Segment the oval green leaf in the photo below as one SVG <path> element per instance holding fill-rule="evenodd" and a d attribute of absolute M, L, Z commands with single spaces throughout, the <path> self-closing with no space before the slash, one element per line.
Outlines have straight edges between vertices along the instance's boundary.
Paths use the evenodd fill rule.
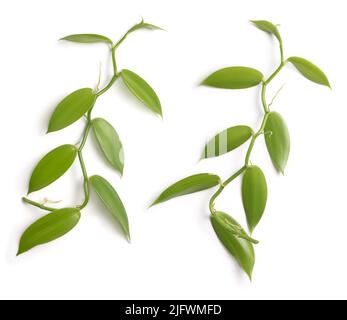
<path fill-rule="evenodd" d="M 95 175 L 95 176 L 90 177 L 89 181 L 91 185 L 107 209 L 118 222 L 121 226 L 128 240 L 130 240 L 130 236 L 129 225 L 127 214 L 123 204 L 120 198 L 115 190 L 109 182 L 105 179 L 100 176 Z"/>
<path fill-rule="evenodd" d="M 271 112 L 268 117 L 265 127 L 265 140 L 268 152 L 274 165 L 277 170 L 283 174 L 289 157 L 290 149 L 290 138 L 288 129 L 286 124 L 280 114 L 276 112 Z"/>
<path fill-rule="evenodd" d="M 71 41 L 69 42 L 86 43 L 106 43 L 111 45 L 114 43 L 110 39 L 104 36 L 96 34 L 73 34 L 75 35 L 70 35 L 65 37 L 59 40 Z"/>
<path fill-rule="evenodd" d="M 217 175 L 204 173 L 202 174 L 198 174 L 190 176 L 179 181 L 175 183 L 162 192 L 157 199 L 153 202 L 151 206 L 167 201 L 173 198 L 193 193 L 208 189 L 220 184 L 221 184 L 221 179 Z"/>
<path fill-rule="evenodd" d="M 273 35 L 281 42 L 281 37 L 278 29 L 277 26 L 270 22 L 265 20 L 254 20 L 250 22 L 252 23 L 259 29 L 265 32 L 269 33 Z"/>
<path fill-rule="evenodd" d="M 238 236 L 238 233 L 246 234 L 238 222 L 237 222 L 231 217 L 227 214 L 222 212 L 217 212 L 211 216 L 211 222 L 215 232 L 217 236 L 224 246 L 228 251 L 238 262 L 242 268 L 251 280 L 252 276 L 253 269 L 255 262 L 255 255 L 253 246 L 251 242 Z M 239 231 L 234 233 L 235 229 Z"/>
<path fill-rule="evenodd" d="M 252 87 L 260 84 L 264 77 L 262 73 L 255 69 L 246 67 L 229 67 L 217 71 L 212 74 L 203 81 L 202 84 L 208 86 L 217 88 L 230 89 L 243 89 Z"/>
<path fill-rule="evenodd" d="M 131 71 L 126 69 L 121 71 L 121 75 L 124 82 L 131 92 L 145 105 L 151 110 L 156 113 L 162 116 L 162 110 L 160 100 L 155 92 L 147 82 L 138 75 Z"/>
<path fill-rule="evenodd" d="M 41 218 L 28 227 L 23 234 L 21 238 L 17 255 L 24 253 L 35 247 L 52 241 L 64 235 L 76 226 L 79 221 L 80 217 L 80 211 L 74 208 L 67 208 L 63 209 L 57 210 Z"/>
<path fill-rule="evenodd" d="M 329 81 L 327 77 L 322 70 L 308 60 L 298 57 L 291 57 L 287 59 L 287 61 L 293 64 L 296 69 L 306 78 L 311 81 L 321 85 L 327 86 L 327 87 L 331 88 Z"/>
<path fill-rule="evenodd" d="M 115 170 L 119 171 L 121 175 L 123 174 L 124 162 L 124 157 L 122 144 L 116 131 L 110 123 L 105 120 L 101 118 L 97 118 L 92 120 L 92 124 L 95 135 L 100 148 L 104 155 L 106 159 Z"/>
<path fill-rule="evenodd" d="M 249 229 L 251 234 L 261 219 L 264 212 L 267 200 L 267 185 L 265 177 L 262 171 L 258 166 L 252 166 L 247 168 L 243 177 L 242 186 L 242 198 L 243 204 L 247 219 Z"/>
<path fill-rule="evenodd" d="M 235 149 L 240 146 L 244 143 L 254 134 L 253 129 L 247 126 L 236 126 L 227 129 L 221 132 L 212 139 L 206 144 L 202 158 L 211 158 L 219 156 L 229 152 Z"/>
<path fill-rule="evenodd" d="M 79 90 L 78 90 L 69 95 L 60 102 L 54 111 L 50 119 L 47 133 L 48 133 L 60 130 L 68 126 L 73 123 L 79 119 L 87 112 L 92 108 L 94 104 L 96 99 L 96 95 L 92 88 L 84 88 Z"/>
<path fill-rule="evenodd" d="M 28 194 L 32 192 L 37 191 L 49 185 L 55 181 L 63 175 L 71 166 L 75 159 L 77 155 L 77 149 L 75 146 L 67 144 L 58 147 L 51 151 L 42 158 L 34 169 L 30 179 L 29 186 Z"/>

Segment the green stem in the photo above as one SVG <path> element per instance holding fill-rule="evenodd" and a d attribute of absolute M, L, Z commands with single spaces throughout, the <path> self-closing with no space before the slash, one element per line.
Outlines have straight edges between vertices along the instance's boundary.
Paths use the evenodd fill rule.
<path fill-rule="evenodd" d="M 114 74 L 114 75 L 111 79 L 110 81 L 103 89 L 96 93 L 96 96 L 97 98 L 101 96 L 102 95 L 111 88 L 118 78 L 119 76 L 118 74 Z"/>
<path fill-rule="evenodd" d="M 43 210 L 49 211 L 51 212 L 58 209 L 55 208 L 49 207 L 48 207 L 44 205 L 31 200 L 25 197 L 22 197 L 22 200 L 26 203 L 39 208 Z"/>
<path fill-rule="evenodd" d="M 268 85 L 278 74 L 282 69 L 284 67 L 285 63 L 283 60 L 279 66 L 269 78 L 265 81 L 265 85 Z"/>
<path fill-rule="evenodd" d="M 216 211 L 214 207 L 214 203 L 218 196 L 223 192 L 224 188 L 239 176 L 245 171 L 246 167 L 242 167 L 241 169 L 234 174 L 223 183 L 222 184 L 215 194 L 211 197 L 209 204 L 209 206 L 211 214 L 214 214 Z"/>
<path fill-rule="evenodd" d="M 267 111 L 264 116 L 262 122 L 261 126 L 257 133 L 255 133 L 252 137 L 251 142 L 247 151 L 245 159 L 245 166 L 248 167 L 252 150 L 253 150 L 255 143 L 257 139 L 260 135 L 264 134 L 264 132 L 267 120 L 269 115 L 269 111 Z"/>
<path fill-rule="evenodd" d="M 85 197 L 83 203 L 76 208 L 82 209 L 85 208 L 89 201 L 90 196 L 89 191 L 89 181 L 87 172 L 83 157 L 82 151 L 86 143 L 91 126 L 91 114 L 93 107 L 89 111 L 87 115 L 87 122 L 86 126 L 81 143 L 78 150 L 78 156 L 83 176 L 83 180 L 84 191 Z M 134 31 L 137 27 L 143 23 L 143 21 L 140 23 L 135 25 L 126 32 L 123 36 L 116 44 L 112 46 L 111 50 L 113 69 L 113 75 L 111 79 L 107 85 L 102 89 L 96 93 L 96 98 L 98 98 L 109 90 L 117 80 L 119 76 L 116 59 L 116 50 L 119 46 L 126 38 L 130 33 Z"/>
<path fill-rule="evenodd" d="M 90 131 L 91 125 L 91 109 L 88 113 L 87 118 L 87 123 L 84 132 L 82 140 L 78 150 L 78 155 L 79 161 L 83 176 L 83 181 L 84 195 L 85 195 L 83 203 L 80 205 L 76 207 L 79 209 L 83 209 L 88 204 L 89 200 L 89 189 L 88 176 L 85 165 L 82 152 L 88 137 Z"/>
<path fill-rule="evenodd" d="M 87 123 L 84 132 L 83 137 L 78 150 L 78 155 L 79 161 L 83 176 L 83 181 L 84 195 L 85 195 L 83 203 L 76 207 L 81 210 L 85 208 L 89 201 L 90 196 L 89 187 L 89 180 L 86 168 L 84 161 L 82 152 L 88 137 L 92 123 L 91 116 L 92 111 L 94 107 L 94 105 L 89 111 L 87 115 Z M 109 82 L 103 89 L 96 93 L 96 98 L 100 97 L 104 93 L 109 90 L 118 78 L 115 51 L 115 47 L 112 47 L 112 59 L 114 74 Z"/>
<path fill-rule="evenodd" d="M 270 112 L 269 107 L 266 100 L 266 92 L 267 86 L 278 74 L 282 69 L 284 65 L 283 61 L 280 65 L 267 80 L 262 82 L 261 98 L 264 114 L 262 121 L 261 127 L 260 128 L 252 137 L 252 139 L 246 154 L 245 161 L 245 167 L 249 166 L 250 157 L 255 144 L 257 138 L 264 133 L 264 131 L 268 117 Z"/>
<path fill-rule="evenodd" d="M 269 112 L 269 108 L 266 101 L 266 92 L 267 86 L 265 82 L 263 82 L 262 85 L 261 95 L 261 99 L 263 107 L 265 113 Z"/>
<path fill-rule="evenodd" d="M 132 30 L 135 26 L 133 27 L 126 32 L 121 38 L 114 46 L 114 47 L 112 48 L 117 49 L 120 45 L 132 31 Z"/>
<path fill-rule="evenodd" d="M 81 169 L 83 176 L 84 202 L 80 205 L 75 207 L 81 210 L 84 209 L 87 205 L 89 201 L 90 196 L 89 189 L 89 181 L 87 172 L 83 157 L 83 150 L 85 145 L 92 125 L 91 115 L 94 105 L 88 112 L 86 116 L 87 122 L 84 130 L 82 139 L 78 148 L 78 156 Z M 116 59 L 116 55 L 115 53 L 117 45 L 112 47 L 112 60 L 114 75 L 106 86 L 101 90 L 96 93 L 96 98 L 100 97 L 104 93 L 109 90 L 118 78 Z M 44 210 L 49 211 L 53 211 L 58 209 L 55 208 L 51 208 L 31 200 L 27 198 L 23 197 L 23 201 L 29 204 Z"/>
<path fill-rule="evenodd" d="M 78 149 L 79 153 L 80 151 L 81 153 L 86 143 L 91 126 L 91 114 L 92 113 L 88 112 L 87 117 L 87 122 L 80 145 Z"/>
<path fill-rule="evenodd" d="M 284 53 L 282 40 L 279 41 L 280 48 L 281 62 L 281 64 L 284 64 L 285 59 L 284 58 Z"/>
<path fill-rule="evenodd" d="M 280 41 L 281 62 L 278 68 L 270 75 L 268 79 L 262 82 L 261 97 L 262 107 L 263 105 L 264 114 L 261 125 L 258 131 L 253 135 L 248 149 L 246 154 L 244 166 L 238 171 L 225 181 L 211 198 L 209 204 L 209 208 L 212 215 L 216 213 L 214 206 L 215 201 L 225 188 L 228 185 L 245 171 L 249 165 L 251 154 L 253 150 L 256 141 L 259 136 L 263 134 L 265 129 L 266 123 L 270 113 L 270 110 L 266 98 L 266 93 L 267 85 L 275 78 L 285 65 L 283 49 L 282 41 Z"/>
<path fill-rule="evenodd" d="M 83 203 L 81 205 L 77 206 L 78 209 L 82 209 L 85 208 L 89 201 L 89 181 L 88 176 L 84 162 L 83 156 L 81 151 L 78 151 L 78 156 L 82 172 L 83 176 L 83 183 L 84 195 L 85 195 Z"/>
<path fill-rule="evenodd" d="M 114 47 L 112 47 L 112 59 L 113 67 L 114 75 L 118 74 L 117 73 L 117 69 L 116 56 L 116 48 Z"/>
<path fill-rule="evenodd" d="M 128 30 L 114 46 L 114 49 L 117 49 L 120 45 L 127 37 L 128 35 L 137 29 L 143 24 L 143 19 L 140 23 L 136 24 Z"/>
<path fill-rule="evenodd" d="M 81 210 L 85 208 L 88 203 L 90 198 L 89 185 L 89 180 L 86 168 L 84 161 L 82 152 L 88 137 L 92 123 L 91 122 L 91 115 L 94 105 L 89 111 L 87 115 L 87 123 L 84 132 L 82 140 L 78 150 L 78 155 L 79 161 L 83 176 L 83 183 L 84 195 L 85 195 L 83 203 L 76 207 Z M 109 82 L 103 89 L 96 93 L 96 99 L 102 95 L 106 92 L 111 88 L 118 78 L 117 69 L 116 56 L 115 52 L 116 50 L 116 46 L 113 46 L 111 50 L 112 52 L 112 61 L 114 74 Z"/>

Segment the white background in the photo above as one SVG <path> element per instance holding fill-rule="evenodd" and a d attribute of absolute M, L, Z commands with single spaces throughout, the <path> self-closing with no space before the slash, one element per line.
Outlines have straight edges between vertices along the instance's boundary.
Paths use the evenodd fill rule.
<path fill-rule="evenodd" d="M 346 216 L 346 118 L 346 80 L 345 1 L 189 1 L 185 0 L 93 1 L 85 0 L 33 1 L 15 0 L 0 3 L 1 49 L 0 53 L 1 123 L 1 143 L 0 298 L 61 299 L 223 299 L 284 298 L 347 298 Z M 125 147 L 125 171 L 122 180 L 101 158 L 92 137 L 88 142 L 85 158 L 89 174 L 100 174 L 112 182 L 122 198 L 130 219 L 132 243 L 128 244 L 116 224 L 103 209 L 94 195 L 78 226 L 65 237 L 16 258 L 17 243 L 24 229 L 42 214 L 40 210 L 23 204 L 20 199 L 26 192 L 31 170 L 44 154 L 60 144 L 78 142 L 83 126 L 83 120 L 58 133 L 45 135 L 48 119 L 57 102 L 76 89 L 95 86 L 101 60 L 104 84 L 109 78 L 111 70 L 110 57 L 106 46 L 59 43 L 57 39 L 72 33 L 99 33 L 116 40 L 132 25 L 140 20 L 142 15 L 147 21 L 164 27 L 168 32 L 140 31 L 131 35 L 118 51 L 118 66 L 133 70 L 145 78 L 156 90 L 161 100 L 164 113 L 164 121 L 149 112 L 129 94 L 123 84 L 118 83 L 97 102 L 94 115 L 105 117 L 116 127 Z M 263 139 L 259 139 L 252 155 L 252 162 L 262 167 L 268 179 L 269 196 L 265 215 L 253 236 L 261 241 L 256 248 L 257 259 L 252 284 L 218 241 L 209 223 L 207 204 L 212 191 L 179 198 L 148 210 L 147 206 L 163 188 L 184 177 L 198 172 L 213 172 L 226 178 L 242 165 L 247 145 L 230 154 L 213 160 L 198 162 L 205 140 L 226 127 L 243 124 L 257 128 L 262 115 L 259 100 L 259 88 L 239 91 L 226 91 L 197 86 L 205 76 L 222 67 L 236 65 L 255 67 L 268 76 L 277 65 L 279 57 L 276 41 L 247 23 L 251 19 L 267 19 L 280 25 L 286 56 L 299 55 L 317 63 L 329 76 L 334 91 L 309 82 L 288 66 L 268 90 L 268 100 L 282 84 L 287 84 L 273 106 L 285 118 L 291 133 L 292 150 L 285 177 L 276 174 L 266 152 Z M 61 205 L 73 205 L 83 200 L 81 173 L 77 164 L 54 185 L 32 195 L 33 199 L 64 199 Z M 226 189 L 216 206 L 231 214 L 245 226 L 238 181 Z"/>

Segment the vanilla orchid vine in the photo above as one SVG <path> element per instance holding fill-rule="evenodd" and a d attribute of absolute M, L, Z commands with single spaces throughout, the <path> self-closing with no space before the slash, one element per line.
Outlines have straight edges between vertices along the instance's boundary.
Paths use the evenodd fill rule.
<path fill-rule="evenodd" d="M 291 64 L 306 78 L 318 84 L 330 87 L 327 77 L 318 67 L 309 61 L 300 57 L 291 57 L 285 59 L 282 39 L 277 26 L 270 22 L 262 20 L 251 21 L 257 28 L 275 37 L 278 41 L 280 52 L 280 61 L 278 66 L 269 77 L 265 77 L 263 73 L 253 68 L 236 66 L 228 67 L 214 72 L 205 79 L 202 84 L 209 87 L 232 90 L 259 87 L 261 91 L 260 97 L 263 110 L 263 115 L 260 126 L 256 131 L 247 125 L 240 125 L 227 128 L 214 137 L 206 144 L 202 153 L 202 158 L 207 159 L 223 155 L 250 141 L 244 162 L 239 169 L 228 178 L 223 181 L 217 174 L 203 173 L 188 177 L 175 183 L 162 192 L 152 205 L 164 202 L 173 198 L 215 187 L 217 189 L 210 199 L 209 206 L 211 224 L 217 236 L 226 249 L 236 260 L 247 275 L 251 278 L 255 262 L 254 245 L 259 242 L 250 236 L 263 216 L 267 200 L 267 184 L 265 176 L 261 168 L 251 162 L 252 152 L 255 144 L 260 137 L 264 138 L 269 155 L 275 168 L 278 172 L 283 173 L 286 167 L 290 151 L 290 140 L 288 128 L 282 116 L 277 112 L 270 109 L 273 101 L 268 103 L 266 96 L 266 89 L 287 64 Z M 234 218 L 216 208 L 216 200 L 237 177 L 242 177 L 242 188 L 241 192 L 243 205 L 248 225 L 249 232 L 248 234 Z"/>
<path fill-rule="evenodd" d="M 134 72 L 127 69 L 119 70 L 116 59 L 117 50 L 127 37 L 132 33 L 140 29 L 155 30 L 163 30 L 152 24 L 142 21 L 132 27 L 115 43 L 106 36 L 95 34 L 76 34 L 65 37 L 60 40 L 86 44 L 93 44 L 97 43 L 104 44 L 109 48 L 113 67 L 113 75 L 107 84 L 101 89 L 83 88 L 75 91 L 67 96 L 57 105 L 50 118 L 47 133 L 55 132 L 63 129 L 78 121 L 84 121 L 85 125 L 81 140 L 77 145 L 71 144 L 65 144 L 57 147 L 45 155 L 38 163 L 33 171 L 29 182 L 28 195 L 49 186 L 67 172 L 73 163 L 78 159 L 83 179 L 84 202 L 70 208 L 55 208 L 48 206 L 46 202 L 42 204 L 23 196 L 23 202 L 43 210 L 48 213 L 33 223 L 24 231 L 19 244 L 18 255 L 38 246 L 56 239 L 67 233 L 76 226 L 80 219 L 82 210 L 88 205 L 90 198 L 90 188 L 94 190 L 104 205 L 106 210 L 118 221 L 127 239 L 130 240 L 130 231 L 128 217 L 124 206 L 118 194 L 111 184 L 104 178 L 98 175 L 90 176 L 88 174 L 83 155 L 83 151 L 89 135 L 93 131 L 101 154 L 113 169 L 122 175 L 124 166 L 123 145 L 117 132 L 109 122 L 102 118 L 93 118 L 92 113 L 99 98 L 112 88 L 116 81 L 121 79 L 132 94 L 142 102 L 146 107 L 157 115 L 162 116 L 162 110 L 160 101 L 156 93 L 146 81 Z"/>

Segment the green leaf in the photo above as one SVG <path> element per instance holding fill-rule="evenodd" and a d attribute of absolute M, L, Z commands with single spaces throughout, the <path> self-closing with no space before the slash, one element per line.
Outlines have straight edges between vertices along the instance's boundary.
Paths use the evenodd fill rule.
<path fill-rule="evenodd" d="M 221 132 L 212 139 L 206 144 L 202 158 L 211 158 L 219 156 L 229 152 L 235 149 L 240 146 L 244 143 L 252 136 L 254 132 L 250 127 L 246 126 L 236 126 L 227 129 Z"/>
<path fill-rule="evenodd" d="M 162 110 L 160 101 L 157 95 L 147 82 L 138 75 L 131 71 L 126 69 L 121 71 L 121 75 L 124 82 L 131 92 L 145 105 L 151 110 L 156 113 L 162 116 Z"/>
<path fill-rule="evenodd" d="M 51 151 L 42 158 L 34 169 L 30 179 L 29 186 L 28 194 L 32 192 L 37 191 L 49 185 L 55 181 L 63 175 L 71 166 L 75 159 L 77 155 L 77 149 L 75 146 L 67 144 L 58 147 Z"/>
<path fill-rule="evenodd" d="M 136 30 L 142 29 L 155 30 L 160 30 L 165 31 L 164 29 L 155 25 L 149 23 L 143 22 L 139 24 L 134 26 L 131 30 L 131 32 L 135 31 Z"/>
<path fill-rule="evenodd" d="M 321 85 L 327 86 L 331 88 L 329 81 L 327 77 L 321 69 L 320 69 L 315 65 L 309 61 L 305 59 L 298 57 L 291 57 L 287 59 L 287 61 L 293 64 L 296 69 L 306 78 L 311 81 Z"/>
<path fill-rule="evenodd" d="M 87 112 L 92 108 L 94 104 L 96 99 L 96 95 L 93 89 L 88 88 L 84 88 L 74 92 L 61 101 L 56 108 L 53 113 L 50 120 L 47 133 L 57 131 L 62 129 L 68 126 L 73 123 L 79 119 Z"/>
<path fill-rule="evenodd" d="M 127 214 L 123 204 L 120 198 L 115 190 L 109 182 L 100 176 L 95 175 L 95 176 L 90 177 L 89 181 L 91 185 L 99 197 L 102 201 L 106 208 L 119 223 L 121 226 L 128 240 L 130 240 L 129 224 Z"/>
<path fill-rule="evenodd" d="M 254 69 L 246 67 L 229 67 L 227 68 L 221 69 L 213 73 L 202 82 L 202 84 L 208 86 L 217 88 L 230 89 L 243 89 L 252 87 L 260 84 L 264 77 L 262 73 Z"/>
<path fill-rule="evenodd" d="M 80 219 L 80 213 L 78 209 L 72 208 L 66 208 L 64 209 L 56 210 L 51 213 L 46 215 L 35 222 L 26 229 L 21 238 L 17 255 L 24 253 L 35 247 L 52 241 L 64 235 L 76 226 Z"/>
<path fill-rule="evenodd" d="M 144 22 L 143 18 L 142 21 L 131 28 L 128 32 L 128 34 L 135 31 L 140 29 L 157 30 L 161 30 L 165 31 L 164 29 L 155 25 L 148 23 Z"/>
<path fill-rule="evenodd" d="M 251 234 L 261 219 L 264 212 L 267 200 L 267 186 L 265 177 L 262 171 L 258 166 L 252 166 L 247 168 L 243 177 L 242 186 L 242 199 L 244 208 L 246 215 L 249 228 Z"/>
<path fill-rule="evenodd" d="M 102 152 L 107 160 L 113 168 L 120 172 L 121 176 L 123 174 L 124 162 L 124 157 L 122 144 L 117 133 L 110 123 L 105 120 L 101 118 L 97 118 L 92 120 L 92 124 L 96 138 Z"/>
<path fill-rule="evenodd" d="M 290 149 L 290 138 L 288 129 L 283 119 L 279 113 L 275 112 L 271 112 L 268 117 L 265 127 L 265 140 L 268 151 L 272 161 L 276 169 L 283 174 L 289 157 Z"/>
<path fill-rule="evenodd" d="M 252 276 L 252 273 L 255 262 L 255 255 L 253 246 L 251 242 L 238 236 L 239 233 L 246 234 L 238 222 L 237 222 L 231 217 L 227 214 L 222 212 L 217 212 L 211 216 L 211 222 L 215 232 L 217 236 L 224 246 L 228 251 L 238 262 L 242 268 L 246 273 L 251 280 Z"/>
<path fill-rule="evenodd" d="M 280 42 L 282 41 L 281 38 L 279 31 L 277 27 L 277 26 L 270 22 L 265 20 L 254 20 L 250 22 L 252 23 L 259 29 L 263 31 L 271 34 L 275 36 L 278 40 Z"/>
<path fill-rule="evenodd" d="M 211 188 L 221 183 L 221 179 L 217 175 L 204 173 L 190 176 L 175 183 L 162 192 L 157 199 L 153 202 L 151 206 L 167 201 L 173 198 L 197 192 Z"/>
<path fill-rule="evenodd" d="M 70 35 L 65 37 L 59 40 L 71 41 L 69 42 L 86 43 L 106 43 L 111 45 L 114 43 L 110 39 L 104 36 L 96 34 L 73 34 L 75 35 Z"/>
<path fill-rule="evenodd" d="M 164 31 L 166 30 L 158 26 L 148 23 L 143 22 L 141 28 L 142 28 L 150 30 L 160 30 Z"/>

